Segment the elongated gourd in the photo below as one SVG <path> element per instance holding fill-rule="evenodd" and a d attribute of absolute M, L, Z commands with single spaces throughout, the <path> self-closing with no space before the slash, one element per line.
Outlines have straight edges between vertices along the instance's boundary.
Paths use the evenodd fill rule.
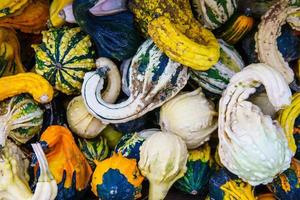
<path fill-rule="evenodd" d="M 23 93 L 28 93 L 33 96 L 34 100 L 35 100 L 40 103 L 47 103 L 51 101 L 53 97 L 53 93 L 54 93 L 52 86 L 50 85 L 48 81 L 41 76 L 37 74 L 28 72 L 29 73 L 20 73 L 16 75 L 8 76 L 0 78 L 0 101 L 4 100 L 4 99 Z"/>

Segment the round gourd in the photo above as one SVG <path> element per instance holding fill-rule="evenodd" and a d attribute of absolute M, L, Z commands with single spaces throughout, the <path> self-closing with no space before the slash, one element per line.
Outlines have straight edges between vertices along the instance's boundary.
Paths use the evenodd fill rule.
<path fill-rule="evenodd" d="M 87 160 L 93 169 L 96 167 L 95 162 L 96 161 L 100 162 L 101 161 L 108 157 L 109 153 L 110 153 L 107 141 L 104 137 L 100 136 L 97 137 L 92 139 L 90 139 L 78 138 L 78 144 L 81 151 L 84 155 Z"/>
<path fill-rule="evenodd" d="M 48 31 L 43 31 L 43 42 L 38 45 L 32 45 L 36 53 L 36 62 L 35 71 L 46 78 L 54 87 L 56 89 L 66 94 L 79 94 L 83 80 L 84 74 L 89 71 L 95 66 L 94 58 L 94 52 L 91 48 L 92 44 L 89 36 L 88 36 L 78 28 L 64 28 L 56 29 L 51 29 Z"/>
<path fill-rule="evenodd" d="M 114 150 L 115 146 L 116 146 L 122 137 L 122 133 L 116 130 L 112 127 L 109 124 L 101 133 L 101 135 L 105 138 L 106 138 L 108 145 L 111 150 Z"/>
<path fill-rule="evenodd" d="M 217 94 L 221 94 L 227 86 L 229 82 L 231 77 L 236 73 L 240 71 L 244 67 L 244 63 L 241 57 L 238 52 L 234 48 L 234 47 L 228 44 L 222 40 L 219 40 L 220 46 L 220 58 L 217 64 L 213 65 L 213 67 L 206 71 L 190 70 L 190 74 L 192 79 L 200 86 L 210 92 Z"/>
<path fill-rule="evenodd" d="M 211 166 L 210 163 L 211 156 L 210 151 L 210 147 L 208 143 L 207 143 L 202 146 L 201 147 L 194 150 L 189 150 L 189 154 L 187 162 L 187 170 L 184 176 L 175 182 L 175 187 L 180 190 L 187 193 L 194 195 L 195 195 L 203 191 L 208 184 L 209 179 L 212 172 Z"/>
<path fill-rule="evenodd" d="M 43 111 L 35 101 L 28 95 L 19 95 L 1 102 L 0 103 L 0 144 L 3 145 L 5 144 L 6 136 L 8 136 L 18 143 L 25 143 L 39 133 L 42 127 L 43 121 Z"/>
<path fill-rule="evenodd" d="M 133 200 L 141 197 L 142 182 L 144 178 L 140 173 L 137 165 L 136 160 L 123 157 L 119 154 L 114 153 L 111 157 L 101 162 L 96 162 L 97 167 L 96 168 L 93 175 L 91 184 L 93 193 L 97 196 L 102 200 Z"/>
<path fill-rule="evenodd" d="M 237 0 L 192 0 L 191 3 L 195 14 L 196 12 L 196 18 L 203 24 L 210 29 L 214 29 L 219 27 L 227 21 L 233 14 L 236 11 L 237 7 Z"/>

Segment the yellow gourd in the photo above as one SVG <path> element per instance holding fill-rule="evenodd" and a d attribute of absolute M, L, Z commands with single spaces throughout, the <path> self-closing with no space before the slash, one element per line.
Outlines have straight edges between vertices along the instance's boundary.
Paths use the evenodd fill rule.
<path fill-rule="evenodd" d="M 58 27 L 64 24 L 65 22 L 65 20 L 61 17 L 59 16 L 61 11 L 62 11 L 64 7 L 73 2 L 73 0 L 53 0 L 50 7 L 50 22 L 53 27 Z"/>
<path fill-rule="evenodd" d="M 16 75 L 8 76 L 0 78 L 0 101 L 1 101 L 7 98 L 23 93 L 28 93 L 32 95 L 34 99 L 35 100 L 40 103 L 47 103 L 51 101 L 53 97 L 53 93 L 54 93 L 53 89 L 49 82 L 41 76 L 37 74 L 28 72 L 29 73 L 20 73 Z"/>
<path fill-rule="evenodd" d="M 0 18 L 3 17 L 5 17 L 14 14 L 18 11 L 20 11 L 28 5 L 31 1 L 32 0 L 1 0 L 0 3 Z"/>

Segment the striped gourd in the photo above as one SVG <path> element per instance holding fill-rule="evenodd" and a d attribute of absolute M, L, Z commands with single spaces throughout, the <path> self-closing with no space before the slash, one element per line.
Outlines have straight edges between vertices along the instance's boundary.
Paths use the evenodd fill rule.
<path fill-rule="evenodd" d="M 226 43 L 222 40 L 219 41 L 221 48 L 220 54 L 220 58 L 217 64 L 216 64 L 211 68 L 209 70 L 205 71 L 190 70 L 190 74 L 192 79 L 200 86 L 205 89 L 215 94 L 221 94 L 228 84 L 232 76 L 236 73 L 240 71 L 244 67 L 244 63 L 241 57 L 237 51 L 231 46 Z"/>
<path fill-rule="evenodd" d="M 66 94 L 79 94 L 83 80 L 84 74 L 92 69 L 95 65 L 93 57 L 94 57 L 94 52 L 91 48 L 92 44 L 89 36 L 88 36 L 78 28 L 60 28 L 42 32 L 43 36 L 43 41 L 41 44 L 31 46 L 35 49 L 36 55 L 36 65 L 35 69 L 37 73 L 43 76 L 58 90 Z"/>
<path fill-rule="evenodd" d="M 179 92 L 185 85 L 188 79 L 187 69 L 180 64 L 171 60 L 159 50 L 152 40 L 148 40 L 143 43 L 132 60 L 129 71 L 130 81 L 129 79 L 130 97 L 125 101 L 118 104 L 111 104 L 104 101 L 100 91 L 103 89 L 104 79 L 109 68 L 109 66 L 104 66 L 97 69 L 98 71 L 86 73 L 82 89 L 82 95 L 86 106 L 89 112 L 104 123 L 124 123 L 135 119 L 160 106 Z"/>
<path fill-rule="evenodd" d="M 214 29 L 219 27 L 227 21 L 233 14 L 236 11 L 237 7 L 237 0 L 192 0 L 192 7 L 196 16 L 196 18 L 204 24 L 207 28 Z"/>

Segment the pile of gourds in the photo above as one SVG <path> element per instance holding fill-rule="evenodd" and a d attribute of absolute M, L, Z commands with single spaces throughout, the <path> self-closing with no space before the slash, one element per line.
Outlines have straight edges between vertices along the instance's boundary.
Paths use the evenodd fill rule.
<path fill-rule="evenodd" d="M 300 0 L 91 0 L 0 0 L 0 200 L 61 200 L 86 199 L 119 200 L 147 199 L 152 200 L 173 199 L 172 195 L 188 194 L 195 195 L 194 199 L 231 200 L 267 199 L 296 200 L 300 197 Z M 181 200 L 193 198 L 183 195 Z"/>

